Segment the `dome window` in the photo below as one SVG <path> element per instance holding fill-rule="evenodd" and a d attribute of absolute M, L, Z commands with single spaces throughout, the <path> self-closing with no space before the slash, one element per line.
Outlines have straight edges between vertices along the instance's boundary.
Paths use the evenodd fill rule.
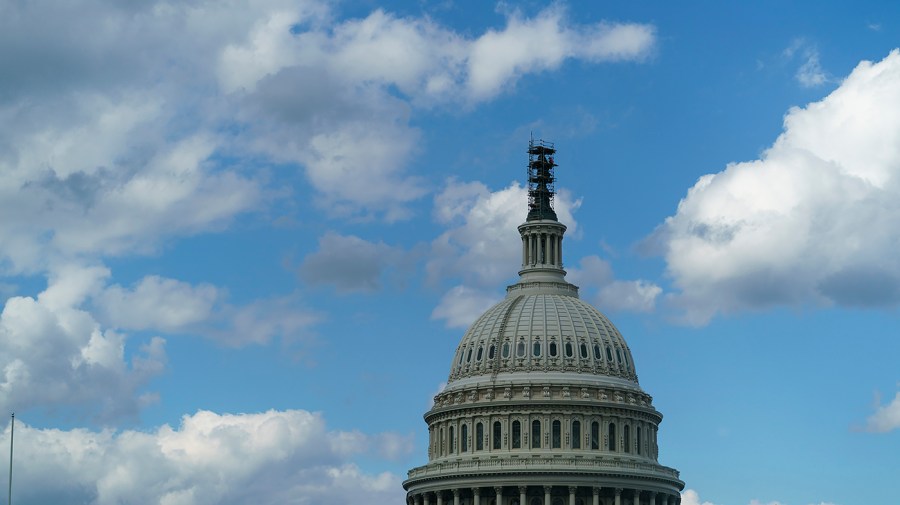
<path fill-rule="evenodd" d="M 495 346 L 492 344 L 491 344 L 488 351 L 488 359 L 493 360 L 495 356 Z"/>
<path fill-rule="evenodd" d="M 493 424 L 493 449 L 501 449 L 502 445 L 502 429 L 500 421 L 495 421 Z"/>
<path fill-rule="evenodd" d="M 616 427 L 614 423 L 610 423 L 608 427 L 609 443 L 609 451 L 616 451 Z"/>
<path fill-rule="evenodd" d="M 556 357 L 558 353 L 557 345 L 555 341 L 551 341 L 549 344 L 549 355 L 552 357 Z"/>
<path fill-rule="evenodd" d="M 458 365 L 461 365 L 463 361 L 464 357 L 464 350 L 460 350 Z"/>
<path fill-rule="evenodd" d="M 504 342 L 502 349 L 502 357 L 505 358 L 509 358 L 510 356 L 510 346 L 509 342 Z"/>
<path fill-rule="evenodd" d="M 476 354 L 476 361 L 481 361 L 483 354 L 483 347 L 479 347 Z"/>
<path fill-rule="evenodd" d="M 612 362 L 613 358 L 609 347 L 606 347 L 606 351 L 607 359 L 608 362 Z"/>
<path fill-rule="evenodd" d="M 476 438 L 475 443 L 475 450 L 480 451 L 484 449 L 484 430 L 483 423 L 479 422 L 476 424 L 475 435 Z"/>
<path fill-rule="evenodd" d="M 591 423 L 591 450 L 599 450 L 600 446 L 600 429 L 599 422 L 595 421 Z"/>
<path fill-rule="evenodd" d="M 558 420 L 554 420 L 552 423 L 552 433 L 551 440 L 552 448 L 557 449 L 561 448 L 561 422 Z"/>
<path fill-rule="evenodd" d="M 572 422 L 572 449 L 581 449 L 581 426 L 580 421 L 576 420 Z"/>
<path fill-rule="evenodd" d="M 636 429 L 636 453 L 641 456 L 642 434 L 642 430 L 640 426 L 639 425 Z"/>
<path fill-rule="evenodd" d="M 566 342 L 565 345 L 565 353 L 567 358 L 572 358 L 574 355 L 574 350 L 571 342 Z"/>
<path fill-rule="evenodd" d="M 588 358 L 588 350 L 587 346 L 583 341 L 580 345 L 580 356 L 583 360 Z"/>
<path fill-rule="evenodd" d="M 525 356 L 526 350 L 526 345 L 524 341 L 520 340 L 517 344 L 516 355 L 518 358 L 522 358 Z"/>
<path fill-rule="evenodd" d="M 468 428 L 467 424 L 462 424 L 460 432 L 460 442 L 461 452 L 468 452 Z"/>
<path fill-rule="evenodd" d="M 619 348 L 616 349 L 616 353 L 617 361 L 620 363 L 622 363 L 622 359 L 621 352 Z"/>
<path fill-rule="evenodd" d="M 467 363 L 471 362 L 472 354 L 473 350 L 470 348 L 467 353 L 466 360 Z"/>
<path fill-rule="evenodd" d="M 454 427 L 450 425 L 449 430 L 449 442 L 448 447 L 449 445 L 448 453 L 453 455 L 455 442 L 454 431 Z"/>
<path fill-rule="evenodd" d="M 536 357 L 540 357 L 541 353 L 541 342 L 536 340 L 533 344 L 533 356 Z"/>
<path fill-rule="evenodd" d="M 512 448 L 515 449 L 521 448 L 521 422 L 517 420 L 512 422 Z"/>
<path fill-rule="evenodd" d="M 623 429 L 623 451 L 626 453 L 630 453 L 630 426 L 625 425 Z"/>
<path fill-rule="evenodd" d="M 599 344 L 594 344 L 593 348 L 594 354 L 594 359 L 598 361 L 602 359 L 601 349 L 600 348 Z"/>
<path fill-rule="evenodd" d="M 532 420 L 531 447 L 534 448 L 541 448 L 541 424 L 539 420 Z"/>

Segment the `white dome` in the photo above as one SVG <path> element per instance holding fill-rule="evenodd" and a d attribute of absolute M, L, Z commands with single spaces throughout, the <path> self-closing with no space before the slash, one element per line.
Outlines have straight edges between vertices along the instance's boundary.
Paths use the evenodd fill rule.
<path fill-rule="evenodd" d="M 447 389 L 470 386 L 483 381 L 514 380 L 526 372 L 530 381 L 556 382 L 589 381 L 633 389 L 638 389 L 638 380 L 631 354 L 625 341 L 613 324 L 599 311 L 577 297 L 577 288 L 569 284 L 571 294 L 541 293 L 539 288 L 520 284 L 511 287 L 509 296 L 488 310 L 474 322 L 462 338 L 452 362 Z"/>

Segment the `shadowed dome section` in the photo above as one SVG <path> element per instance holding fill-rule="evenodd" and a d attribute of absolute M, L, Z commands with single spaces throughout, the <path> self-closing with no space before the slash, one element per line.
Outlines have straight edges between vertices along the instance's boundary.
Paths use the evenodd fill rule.
<path fill-rule="evenodd" d="M 555 294 L 523 294 L 509 297 L 488 310 L 476 320 L 463 337 L 454 356 L 447 388 L 451 389 L 459 383 L 470 384 L 468 378 L 503 379 L 503 375 L 515 372 L 560 372 L 608 377 L 630 382 L 637 387 L 638 380 L 629 348 L 620 333 L 610 321 L 595 308 L 574 296 Z"/>

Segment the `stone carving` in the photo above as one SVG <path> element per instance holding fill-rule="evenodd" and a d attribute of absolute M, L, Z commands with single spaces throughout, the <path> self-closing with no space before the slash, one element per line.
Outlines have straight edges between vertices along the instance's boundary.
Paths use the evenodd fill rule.
<path fill-rule="evenodd" d="M 511 387 L 505 387 L 503 396 L 508 399 L 512 397 Z"/>
<path fill-rule="evenodd" d="M 530 399 L 531 397 L 531 390 L 530 386 L 524 386 L 523 389 L 523 397 L 526 398 Z"/>
<path fill-rule="evenodd" d="M 565 398 L 570 398 L 570 391 L 568 386 L 564 386 L 562 389 L 562 397 Z"/>
<path fill-rule="evenodd" d="M 551 396 L 550 388 L 549 386 L 545 386 L 542 391 L 543 397 L 548 398 Z"/>

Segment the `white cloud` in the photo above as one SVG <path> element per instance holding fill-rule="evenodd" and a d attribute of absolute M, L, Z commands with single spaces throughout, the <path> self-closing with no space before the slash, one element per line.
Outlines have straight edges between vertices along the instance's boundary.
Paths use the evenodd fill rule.
<path fill-rule="evenodd" d="M 209 317 L 218 295 L 217 288 L 208 284 L 202 284 L 195 286 L 179 281 L 155 276 L 146 276 L 130 290 L 117 285 L 110 286 L 94 298 L 94 305 L 99 308 L 103 319 L 112 326 L 124 329 L 156 329 L 171 332 L 205 320 Z"/>
<path fill-rule="evenodd" d="M 658 286 L 645 280 L 635 281 L 615 281 L 601 288 L 597 296 L 597 306 L 604 310 L 617 311 L 648 312 L 654 311 L 656 300 L 663 290 Z"/>
<path fill-rule="evenodd" d="M 702 176 L 654 236 L 666 258 L 668 272 L 679 292 L 672 300 L 684 309 L 687 321 L 702 325 L 717 313 L 787 304 L 832 304 L 867 307 L 896 306 L 900 301 L 900 259 L 895 253 L 900 243 L 895 224 L 900 217 L 900 172 L 900 51 L 894 50 L 881 63 L 861 62 L 836 90 L 821 101 L 790 110 L 784 119 L 784 131 L 759 160 L 730 164 L 721 173 Z"/>
<path fill-rule="evenodd" d="M 527 212 L 527 189 L 515 182 L 500 191 L 492 192 L 480 182 L 462 183 L 450 179 L 442 192 L 435 197 L 434 214 L 438 223 L 452 226 L 432 242 L 432 251 L 426 269 L 431 280 L 457 276 L 461 277 L 470 285 L 482 288 L 494 288 L 501 282 L 514 276 L 521 262 L 521 242 L 517 229 L 518 225 L 524 222 Z M 555 198 L 555 209 L 561 222 L 568 226 L 567 235 L 577 234 L 577 223 L 571 213 L 580 206 L 580 200 L 573 200 L 567 191 L 563 190 Z"/>
<path fill-rule="evenodd" d="M 698 494 L 695 490 L 691 489 L 685 489 L 681 494 L 681 505 L 715 505 L 711 502 L 705 501 L 701 501 Z"/>
<path fill-rule="evenodd" d="M 35 298 L 18 296 L 7 299 L 0 315 L 0 404 L 7 410 L 23 410 L 38 408 L 70 411 L 105 421 L 125 416 L 134 416 L 144 404 L 154 400 L 154 396 L 138 394 L 148 380 L 161 372 L 165 364 L 164 340 L 155 337 L 142 345 L 129 362 L 125 356 L 125 336 L 113 329 L 103 329 L 90 314 L 78 307 L 90 294 L 97 291 L 108 273 L 105 269 L 68 267 L 54 275 L 46 290 Z"/>
<path fill-rule="evenodd" d="M 898 391 L 892 401 L 882 406 L 876 399 L 876 407 L 875 411 L 867 420 L 865 429 L 870 432 L 883 433 L 895 430 L 900 428 L 900 391 Z"/>
<path fill-rule="evenodd" d="M 452 288 L 444 295 L 438 305 L 432 312 L 431 319 L 443 319 L 448 327 L 465 328 L 489 308 L 501 300 L 482 291 L 460 285 Z"/>
<path fill-rule="evenodd" d="M 795 78 L 800 85 L 807 88 L 816 87 L 825 84 L 829 80 L 820 63 L 818 50 L 814 45 L 804 38 L 796 38 L 783 52 L 784 57 L 791 60 L 798 55 L 803 62 L 798 68 L 795 74 Z"/>
<path fill-rule="evenodd" d="M 166 425 L 150 431 L 105 431 L 36 429 L 18 421 L 15 433 L 16 454 L 27 455 L 28 463 L 16 465 L 15 502 L 24 504 L 66 501 L 101 505 L 123 503 L 153 503 L 186 505 L 259 503 L 340 504 L 364 501 L 387 503 L 403 501 L 401 477 L 390 473 L 371 474 L 364 472 L 353 463 L 352 456 L 371 452 L 377 457 L 401 454 L 407 449 L 406 437 L 389 432 L 374 435 L 328 430 L 322 415 L 300 410 L 290 410 L 248 414 L 217 414 L 206 410 L 184 416 L 177 429 Z M 6 429 L 4 444 L 8 444 L 10 431 Z"/>
<path fill-rule="evenodd" d="M 523 19 L 516 11 L 507 18 L 507 26 L 501 31 L 490 30 L 473 42 L 467 64 L 468 70 L 467 89 L 474 99 L 483 99 L 491 97 L 524 74 L 558 68 L 567 58 L 579 58 L 591 61 L 638 60 L 647 56 L 655 41 L 654 28 L 650 25 L 601 23 L 591 26 L 571 26 L 564 8 L 559 3 L 547 8 L 532 18 Z"/>

